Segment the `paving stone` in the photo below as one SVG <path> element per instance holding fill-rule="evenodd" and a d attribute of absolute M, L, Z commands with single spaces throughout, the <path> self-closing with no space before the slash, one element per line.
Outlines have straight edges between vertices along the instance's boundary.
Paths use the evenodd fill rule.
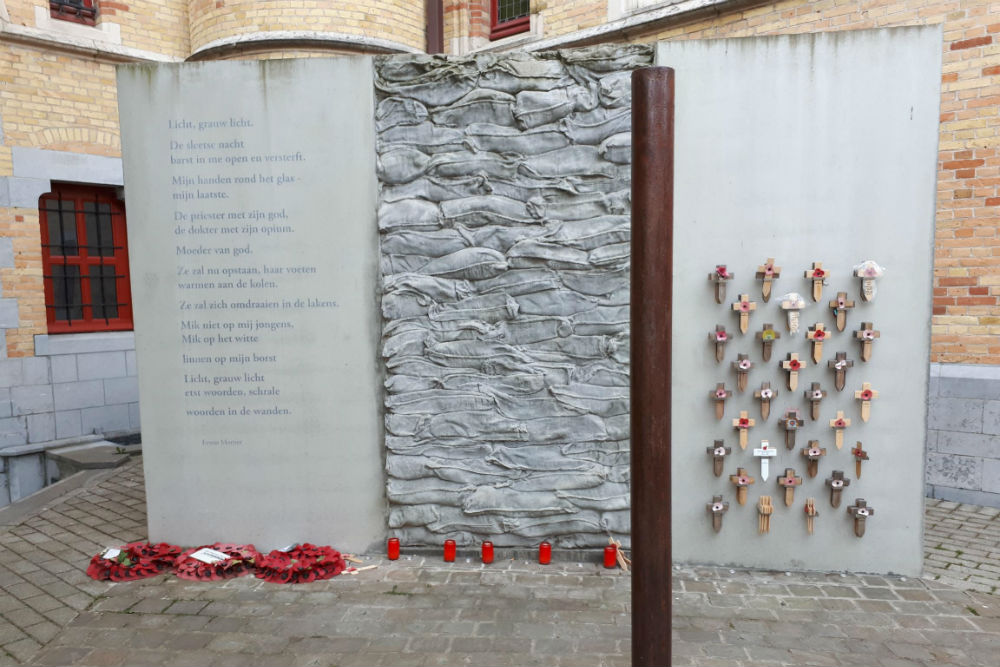
<path fill-rule="evenodd" d="M 19 628 L 8 622 L 0 621 L 0 646 L 26 637 L 25 633 Z"/>
<path fill-rule="evenodd" d="M 76 648 L 58 647 L 56 648 L 46 648 L 39 652 L 33 661 L 33 664 L 58 667 L 58 666 L 76 664 L 84 664 L 84 660 L 91 651 L 89 648 Z"/>
<path fill-rule="evenodd" d="M 42 647 L 39 643 L 28 637 L 12 642 L 3 645 L 3 651 L 4 651 L 23 663 L 29 661 L 38 651 Z"/>
<path fill-rule="evenodd" d="M 185 614 L 192 615 L 197 614 L 209 604 L 208 602 L 196 600 L 178 600 L 165 609 L 163 613 L 172 614 Z"/>
<path fill-rule="evenodd" d="M 162 612 L 174 603 L 174 600 L 158 598 L 151 598 L 142 600 L 131 608 L 131 613 L 148 613 L 157 614 Z"/>
<path fill-rule="evenodd" d="M 25 628 L 26 633 L 42 645 L 45 645 L 58 635 L 61 629 L 59 626 L 49 621 L 44 621 L 35 625 Z"/>
<path fill-rule="evenodd" d="M 37 638 L 63 627 L 43 648 L 13 624 L 5 643 L 18 643 L 26 658 L 34 650 L 36 664 L 388 665 L 477 664 L 515 665 L 624 664 L 629 663 L 629 576 L 606 576 L 595 566 L 517 564 L 485 571 L 477 563 L 445 565 L 433 559 L 413 558 L 358 577 L 292 588 L 243 579 L 217 584 L 183 582 L 167 576 L 143 582 L 112 584 L 90 581 L 81 570 L 102 544 L 122 544 L 128 532 L 140 538 L 145 521 L 139 461 L 128 463 L 101 483 L 0 534 L 0 586 L 17 586 L 24 599 L 0 595 L 0 614 L 20 613 L 21 620 L 35 620 Z M 1000 524 L 996 514 L 967 504 L 927 502 L 928 571 L 968 568 L 962 577 L 936 580 L 808 573 L 793 576 L 709 567 L 681 567 L 675 571 L 675 664 L 829 664 L 833 655 L 843 664 L 937 664 L 990 665 L 1000 645 L 1000 599 L 967 590 L 985 581 L 1000 582 Z M 60 606 L 35 618 L 29 600 L 37 606 L 59 601 Z"/>

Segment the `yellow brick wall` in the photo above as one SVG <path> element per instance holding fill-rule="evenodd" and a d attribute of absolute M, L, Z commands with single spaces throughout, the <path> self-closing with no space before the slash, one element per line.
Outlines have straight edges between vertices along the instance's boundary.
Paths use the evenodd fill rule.
<path fill-rule="evenodd" d="M 423 3 L 405 2 L 401 0 L 378 0 L 360 3 L 343 0 L 330 0 L 323 2 L 307 0 L 189 0 L 191 44 L 192 51 L 218 39 L 255 32 L 278 31 L 328 31 L 388 40 L 421 49 L 425 46 Z"/>
<path fill-rule="evenodd" d="M 12 238 L 15 267 L 0 269 L 0 280 L 3 286 L 3 297 L 18 299 L 18 309 L 20 328 L 6 331 L 7 352 L 10 357 L 32 356 L 34 352 L 34 335 L 47 332 L 43 289 L 39 219 L 37 209 L 18 209 L 0 208 L 0 237 Z"/>
<path fill-rule="evenodd" d="M 188 0 L 118 0 L 114 2 L 107 0 L 99 0 L 101 8 L 101 20 L 113 21 L 121 26 L 122 43 L 127 46 L 179 58 L 186 58 L 190 52 L 188 9 Z"/>
<path fill-rule="evenodd" d="M 785 0 L 727 12 L 658 29 L 633 29 L 628 36 L 614 36 L 607 41 L 653 42 L 658 40 L 719 38 L 943 23 L 944 38 L 935 266 L 932 361 L 1000 364 L 1000 144 L 1000 3 L 981 0 L 823 0 L 816 2 Z M 570 0 L 538 0 L 532 7 L 544 17 L 544 38 L 556 37 L 604 23 L 608 4 Z M 446 36 L 467 35 L 472 28 L 467 8 L 471 0 L 446 0 Z"/>
<path fill-rule="evenodd" d="M 41 0 L 5 0 L 6 7 L 11 21 L 15 25 L 35 26 L 35 6 L 44 7 L 48 7 L 48 2 Z"/>
<path fill-rule="evenodd" d="M 0 148 L 0 176 L 12 175 L 10 146 L 21 146 L 120 157 L 120 148 L 114 66 L 75 55 L 42 50 L 8 43 L 0 43 L 0 117 L 4 144 Z M 0 237 L 12 237 L 15 260 L 15 268 L 0 269 L 2 297 L 18 299 L 20 328 L 6 331 L 8 356 L 29 356 L 33 354 L 33 335 L 46 332 L 38 210 L 0 208 Z"/>
<path fill-rule="evenodd" d="M 568 2 L 564 1 L 542 0 L 535 0 L 532 5 L 532 11 L 540 11 L 544 19 L 544 37 L 555 36 L 602 25 L 607 21 L 608 11 L 608 0 L 584 0 Z"/>

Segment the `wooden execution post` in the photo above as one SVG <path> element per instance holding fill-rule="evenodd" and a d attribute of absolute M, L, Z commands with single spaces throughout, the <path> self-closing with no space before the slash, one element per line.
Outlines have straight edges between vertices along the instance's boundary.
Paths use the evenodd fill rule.
<path fill-rule="evenodd" d="M 672 68 L 652 67 L 635 70 L 632 74 L 632 198 L 630 333 L 631 337 L 631 532 L 633 557 L 632 592 L 632 664 L 637 667 L 671 665 L 672 571 L 671 532 L 671 353 L 673 248 L 673 174 L 674 72 Z"/>

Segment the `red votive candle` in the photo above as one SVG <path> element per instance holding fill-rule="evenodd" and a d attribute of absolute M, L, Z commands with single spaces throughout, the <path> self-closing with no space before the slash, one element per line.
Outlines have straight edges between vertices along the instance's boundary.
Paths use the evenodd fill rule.
<path fill-rule="evenodd" d="M 482 544 L 482 562 L 485 564 L 491 564 L 494 560 L 494 547 L 492 541 L 484 541 Z"/>
<path fill-rule="evenodd" d="M 444 562 L 454 562 L 456 555 L 456 544 L 455 540 L 449 539 L 445 540 L 444 547 Z"/>
<path fill-rule="evenodd" d="M 605 568 L 614 568 L 617 564 L 617 547 L 614 545 L 609 545 L 604 548 L 603 564 Z"/>
<path fill-rule="evenodd" d="M 398 538 L 389 538 L 387 542 L 387 556 L 389 560 L 398 560 L 400 553 L 400 542 Z"/>
<path fill-rule="evenodd" d="M 539 546 L 539 563 L 544 565 L 545 564 L 549 564 L 551 561 L 551 544 L 547 542 L 543 541 Z"/>

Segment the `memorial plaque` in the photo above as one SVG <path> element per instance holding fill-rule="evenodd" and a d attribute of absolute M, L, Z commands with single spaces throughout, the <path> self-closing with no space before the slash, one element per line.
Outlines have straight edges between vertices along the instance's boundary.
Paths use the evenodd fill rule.
<path fill-rule="evenodd" d="M 213 542 L 249 542 L 264 550 L 295 542 L 327 543 L 344 550 L 364 550 L 382 537 L 384 528 L 380 409 L 377 367 L 377 246 L 372 75 L 370 58 L 127 66 L 119 68 L 119 102 L 122 129 L 150 538 L 188 545 Z"/>

